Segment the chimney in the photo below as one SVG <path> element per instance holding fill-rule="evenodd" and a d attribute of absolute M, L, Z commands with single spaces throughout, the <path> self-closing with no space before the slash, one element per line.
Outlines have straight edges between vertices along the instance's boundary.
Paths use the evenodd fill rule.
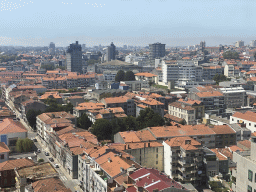
<path fill-rule="evenodd" d="M 111 163 L 112 162 L 111 158 L 108 158 L 108 162 Z"/>
<path fill-rule="evenodd" d="M 122 167 L 120 167 L 120 172 L 124 172 L 124 168 Z"/>
<path fill-rule="evenodd" d="M 185 144 L 191 144 L 191 140 L 185 140 Z"/>

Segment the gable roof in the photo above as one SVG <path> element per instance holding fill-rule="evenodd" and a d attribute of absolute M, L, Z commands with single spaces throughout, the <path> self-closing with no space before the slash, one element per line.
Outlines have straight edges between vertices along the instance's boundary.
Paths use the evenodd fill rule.
<path fill-rule="evenodd" d="M 6 118 L 6 119 L 3 120 L 0 124 L 0 135 L 5 134 L 14 133 L 27 132 L 27 131 L 23 125 L 19 122 L 17 122 L 11 119 Z"/>
<path fill-rule="evenodd" d="M 0 171 L 11 170 L 13 170 L 15 168 L 19 168 L 29 166 L 33 166 L 35 164 L 32 160 L 28 159 L 16 159 L 14 160 L 10 160 L 0 163 Z"/>
<path fill-rule="evenodd" d="M 39 180 L 37 181 L 32 183 L 32 186 L 34 190 L 34 192 L 46 192 L 50 191 L 63 192 L 72 192 L 71 190 L 65 187 L 65 186 L 59 178 L 48 178 L 46 179 Z"/>
<path fill-rule="evenodd" d="M 245 113 L 237 112 L 236 112 L 231 116 L 246 120 L 253 122 L 256 122 L 256 113 L 255 113 L 251 111 L 246 111 Z"/>

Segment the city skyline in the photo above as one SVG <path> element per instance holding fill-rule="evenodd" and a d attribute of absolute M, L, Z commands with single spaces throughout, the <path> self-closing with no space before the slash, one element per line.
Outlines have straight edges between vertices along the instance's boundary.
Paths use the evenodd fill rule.
<path fill-rule="evenodd" d="M 204 1 L 198 0 L 190 1 L 184 0 L 177 2 L 158 0 L 143 0 L 138 2 L 134 0 L 123 0 L 113 1 L 95 0 L 57 1 L 51 2 L 47 0 L 42 2 L 13 0 L 12 2 L 5 0 L 1 2 L 1 9 L 0 14 L 3 18 L 0 22 L 1 28 L 0 45 L 35 46 L 48 46 L 50 42 L 55 42 L 56 46 L 67 46 L 74 41 L 78 41 L 88 46 L 99 45 L 108 45 L 113 41 L 116 46 L 129 45 L 138 45 L 145 46 L 151 43 L 161 42 L 169 46 L 181 46 L 199 44 L 200 41 L 205 40 L 208 46 L 217 46 L 220 44 L 226 44 L 230 45 L 239 40 L 244 40 L 246 45 L 251 40 L 256 39 L 255 32 L 255 28 L 252 24 L 256 14 L 254 11 L 256 3 L 250 0 L 242 1 L 235 0 L 213 1 Z"/>

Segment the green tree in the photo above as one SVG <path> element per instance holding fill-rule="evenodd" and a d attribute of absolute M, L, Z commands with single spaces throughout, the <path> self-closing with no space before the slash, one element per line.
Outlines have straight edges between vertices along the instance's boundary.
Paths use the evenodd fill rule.
<path fill-rule="evenodd" d="M 30 111 L 29 109 L 26 115 L 26 117 L 30 125 L 33 129 L 35 129 L 36 121 L 36 117 L 42 113 L 40 110 L 36 111 L 34 109 L 30 109 Z"/>
<path fill-rule="evenodd" d="M 127 132 L 128 131 L 132 130 L 136 131 L 137 129 L 137 125 L 136 118 L 132 116 L 129 116 L 123 119 L 123 120 L 126 127 Z"/>
<path fill-rule="evenodd" d="M 223 53 L 223 58 L 226 59 L 239 59 L 239 55 L 238 52 L 232 51 L 227 51 Z"/>
<path fill-rule="evenodd" d="M 91 127 L 92 123 L 88 117 L 86 113 L 83 113 L 81 117 L 79 117 L 77 123 L 78 121 L 78 127 L 84 129 L 88 130 L 89 127 Z"/>
<path fill-rule="evenodd" d="M 16 151 L 21 152 L 19 153 L 23 152 L 23 146 L 22 142 L 23 144 L 23 139 L 18 139 L 16 143 Z"/>
<path fill-rule="evenodd" d="M 132 71 L 128 71 L 125 73 L 124 80 L 125 81 L 134 81 L 135 80 L 135 76 L 133 72 Z"/>
<path fill-rule="evenodd" d="M 30 152 L 32 148 L 33 144 L 33 141 L 30 139 L 27 138 L 23 139 L 22 145 L 23 151 L 24 152 Z"/>
<path fill-rule="evenodd" d="M 38 160 L 39 163 L 44 162 L 44 159 L 41 158 L 39 159 Z"/>
<path fill-rule="evenodd" d="M 23 139 L 18 139 L 18 141 L 16 143 L 16 150 L 21 153 L 22 152 L 30 152 L 32 148 L 33 144 L 33 141 L 27 138 Z"/>
<path fill-rule="evenodd" d="M 73 107 L 72 103 L 68 103 L 68 104 L 64 106 L 64 110 L 67 112 L 71 112 L 69 113 L 73 114 L 73 109 L 74 105 Z"/>
<path fill-rule="evenodd" d="M 163 118 L 157 113 L 155 113 L 152 109 L 148 108 L 144 108 L 146 109 L 140 111 L 140 115 L 138 116 L 136 120 L 137 122 L 137 129 L 139 130 L 148 127 L 161 126 L 165 124 L 165 122 Z"/>
<path fill-rule="evenodd" d="M 119 70 L 117 73 L 117 75 L 115 77 L 115 81 L 117 82 L 124 81 L 125 73 L 123 70 Z"/>
<path fill-rule="evenodd" d="M 216 83 L 218 86 L 219 82 L 227 81 L 227 77 L 225 75 L 221 74 L 215 74 L 215 77 L 214 75 L 213 79 Z"/>
<path fill-rule="evenodd" d="M 110 122 L 111 121 L 109 121 L 105 119 L 98 119 L 92 126 L 92 132 L 96 137 L 97 135 L 98 140 L 110 140 L 112 136 L 112 126 Z"/>

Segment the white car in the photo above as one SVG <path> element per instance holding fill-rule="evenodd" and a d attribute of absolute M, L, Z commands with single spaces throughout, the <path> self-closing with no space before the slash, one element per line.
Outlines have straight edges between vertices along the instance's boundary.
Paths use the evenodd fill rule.
<path fill-rule="evenodd" d="M 59 168 L 59 165 L 57 164 L 55 164 L 55 168 Z"/>

